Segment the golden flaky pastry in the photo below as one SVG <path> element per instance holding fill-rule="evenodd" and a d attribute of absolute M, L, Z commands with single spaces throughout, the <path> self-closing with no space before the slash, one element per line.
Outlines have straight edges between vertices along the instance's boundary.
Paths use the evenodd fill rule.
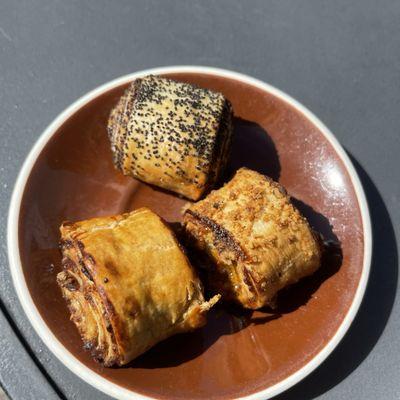
<path fill-rule="evenodd" d="M 188 84 L 154 76 L 147 76 L 135 80 L 128 88 L 111 113 L 108 124 L 108 132 L 116 166 L 125 174 L 175 192 L 196 201 L 215 183 L 226 163 L 232 137 L 232 106 L 222 94 Z"/>
<path fill-rule="evenodd" d="M 205 314 L 218 299 L 218 295 L 209 302 L 204 301 L 201 283 L 171 231 L 158 216 L 147 208 L 142 208 L 132 212 L 117 216 L 92 219 L 75 223 L 63 223 L 60 229 L 62 238 L 61 245 L 63 256 L 63 271 L 58 274 L 57 279 L 71 312 L 71 319 L 79 330 L 86 348 L 90 349 L 94 357 L 106 366 L 125 364 L 144 352 L 160 341 L 174 334 L 191 330 L 204 325 L 206 320 Z"/>
<path fill-rule="evenodd" d="M 254 171 L 242 167 L 236 174 L 233 179 L 220 189 L 212 192 L 203 200 L 192 205 L 184 212 L 184 226 L 191 239 L 199 249 L 205 251 L 212 260 L 214 265 L 209 272 L 209 284 L 227 299 L 235 301 L 250 309 L 256 309 L 266 305 L 271 305 L 278 291 L 288 285 L 296 282 L 301 278 L 311 274 L 319 268 L 321 256 L 319 238 L 314 234 L 306 220 L 292 204 L 288 195 L 281 185 Z"/>

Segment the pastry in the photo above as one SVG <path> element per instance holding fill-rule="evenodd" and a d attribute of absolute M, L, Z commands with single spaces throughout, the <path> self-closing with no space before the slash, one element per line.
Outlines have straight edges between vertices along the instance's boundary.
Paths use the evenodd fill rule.
<path fill-rule="evenodd" d="M 124 174 L 177 193 L 193 200 L 197 200 L 216 183 L 224 167 L 228 157 L 232 133 L 232 108 L 230 103 L 222 94 L 188 84 L 155 76 L 147 76 L 133 81 L 110 114 L 108 125 L 108 131 L 115 164 Z"/>
<path fill-rule="evenodd" d="M 71 312 L 71 319 L 77 327 L 83 339 L 85 348 L 90 349 L 95 359 L 106 366 L 126 364 L 160 341 L 174 334 L 192 330 L 205 324 L 207 311 L 218 299 L 218 295 L 208 302 L 204 301 L 201 283 L 175 238 L 174 234 L 156 214 L 145 207 L 132 212 L 117 216 L 96 218 L 75 223 L 64 222 L 60 229 L 62 238 L 61 242 L 63 271 L 58 274 L 57 280 Z"/>
<path fill-rule="evenodd" d="M 249 169 L 240 168 L 231 181 L 220 189 L 212 192 L 204 199 L 188 207 L 184 213 L 184 227 L 192 243 L 207 255 L 212 262 L 208 272 L 208 284 L 227 300 L 237 302 L 247 308 L 256 309 L 266 305 L 272 306 L 277 292 L 281 289 L 316 271 L 320 267 L 321 252 L 320 239 L 313 231 L 306 220 L 292 204 L 288 195 L 283 187 L 269 178 Z"/>

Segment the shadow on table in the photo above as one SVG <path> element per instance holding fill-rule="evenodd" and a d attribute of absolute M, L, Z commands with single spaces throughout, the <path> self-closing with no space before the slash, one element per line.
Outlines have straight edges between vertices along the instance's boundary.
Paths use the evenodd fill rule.
<path fill-rule="evenodd" d="M 366 293 L 360 309 L 350 329 L 338 347 L 319 368 L 297 385 L 280 395 L 273 400 L 296 400 L 300 399 L 309 400 L 321 395 L 342 381 L 359 366 L 372 350 L 383 332 L 391 313 L 396 293 L 398 273 L 398 257 L 395 234 L 388 211 L 376 187 L 368 175 L 356 160 L 350 155 L 352 161 L 358 173 L 365 191 L 371 214 L 373 242 L 373 250 L 370 277 Z"/>

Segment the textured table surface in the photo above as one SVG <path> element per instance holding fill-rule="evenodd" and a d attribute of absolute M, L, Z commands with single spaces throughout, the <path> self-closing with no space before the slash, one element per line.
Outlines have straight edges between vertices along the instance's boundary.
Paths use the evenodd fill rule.
<path fill-rule="evenodd" d="M 188 1 L 184 0 L 108 1 L 0 0 L 0 241 L 0 292 L 1 296 L 0 331 L 0 383 L 11 399 L 109 399 L 67 370 L 48 350 L 32 329 L 20 306 L 11 283 L 6 250 L 6 220 L 11 190 L 22 162 L 42 131 L 59 112 L 90 89 L 121 75 L 150 67 L 181 64 L 196 64 L 222 67 L 246 73 L 266 81 L 292 95 L 318 115 L 335 134 L 352 157 L 365 188 L 371 211 L 375 245 L 371 277 L 363 305 L 349 333 L 329 359 L 308 378 L 278 398 L 282 400 L 335 399 L 400 399 L 399 347 L 400 305 L 396 291 L 398 283 L 398 242 L 395 237 L 400 237 L 400 22 L 400 2 L 366 0 L 344 1 Z"/>

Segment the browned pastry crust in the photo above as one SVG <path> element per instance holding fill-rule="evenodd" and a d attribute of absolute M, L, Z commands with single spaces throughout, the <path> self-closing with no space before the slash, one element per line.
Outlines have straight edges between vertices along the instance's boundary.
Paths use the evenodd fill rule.
<path fill-rule="evenodd" d="M 108 132 L 116 166 L 125 174 L 178 193 L 192 200 L 197 200 L 216 182 L 227 161 L 232 137 L 232 108 L 230 103 L 222 94 L 188 84 L 154 76 L 148 76 L 134 80 L 110 114 L 108 125 Z"/>
<path fill-rule="evenodd" d="M 86 348 L 90 349 L 94 357 L 106 366 L 125 364 L 144 352 L 160 341 L 176 333 L 188 331 L 204 325 L 206 313 L 219 297 L 215 297 L 208 302 L 204 301 L 201 283 L 171 231 L 156 214 L 145 207 L 133 212 L 117 216 L 92 219 L 75 223 L 63 223 L 60 229 L 62 238 L 61 244 L 64 270 L 58 274 L 57 281 L 68 304 L 72 320 L 78 328 Z"/>
<path fill-rule="evenodd" d="M 213 260 L 213 266 L 209 271 L 209 284 L 227 299 L 237 302 L 250 309 L 256 309 L 266 305 L 272 305 L 276 294 L 281 289 L 316 271 L 320 267 L 321 251 L 319 239 L 314 233 L 306 220 L 290 202 L 290 198 L 282 186 L 268 178 L 252 170 L 241 168 L 229 183 L 220 189 L 212 192 L 203 200 L 192 205 L 184 211 L 184 226 L 191 240 Z"/>

